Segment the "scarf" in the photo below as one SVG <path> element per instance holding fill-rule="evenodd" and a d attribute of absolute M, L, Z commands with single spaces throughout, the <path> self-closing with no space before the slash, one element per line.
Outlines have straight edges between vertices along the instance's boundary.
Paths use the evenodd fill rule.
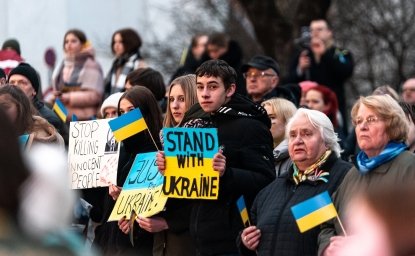
<path fill-rule="evenodd" d="M 124 56 L 119 58 L 115 60 L 113 66 L 111 70 L 111 75 L 110 79 L 111 83 L 111 94 L 117 92 L 122 91 L 125 85 L 126 78 L 129 73 L 134 70 L 138 68 L 140 59 L 140 55 L 137 53 L 128 57 L 128 58 Z M 118 68 L 121 68 L 121 72 L 119 73 L 118 78 L 116 73 Z"/>
<path fill-rule="evenodd" d="M 293 168 L 294 170 L 293 175 L 293 179 L 296 185 L 298 185 L 302 182 L 309 180 L 313 182 L 320 180 L 327 184 L 328 180 L 329 173 L 319 169 L 326 162 L 332 151 L 331 150 L 327 150 L 316 162 L 307 168 L 304 172 L 300 172 L 300 171 L 294 162 L 293 164 Z"/>
<path fill-rule="evenodd" d="M 402 152 L 407 149 L 407 145 L 405 143 L 401 142 L 400 143 L 394 142 L 389 142 L 380 154 L 374 157 L 370 158 L 362 151 L 359 152 L 356 159 L 358 169 L 361 174 L 365 174 L 369 172 L 379 166 L 393 159 L 397 156 Z"/>

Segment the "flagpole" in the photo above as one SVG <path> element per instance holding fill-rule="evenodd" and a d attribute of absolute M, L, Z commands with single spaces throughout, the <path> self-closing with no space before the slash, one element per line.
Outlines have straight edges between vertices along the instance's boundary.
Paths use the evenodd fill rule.
<path fill-rule="evenodd" d="M 346 237 L 348 236 L 344 227 L 338 215 L 336 217 L 344 234 Z"/>
<path fill-rule="evenodd" d="M 157 145 L 151 133 L 148 128 L 148 126 L 146 129 L 148 132 L 158 152 L 159 150 L 160 152 L 160 150 Z"/>

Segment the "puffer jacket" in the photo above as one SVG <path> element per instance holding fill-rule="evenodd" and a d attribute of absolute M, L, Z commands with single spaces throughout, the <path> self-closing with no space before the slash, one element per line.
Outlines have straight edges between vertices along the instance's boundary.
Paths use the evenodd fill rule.
<path fill-rule="evenodd" d="M 282 178 L 278 178 L 259 193 L 255 200 L 251 210 L 251 216 L 253 224 L 257 226 L 261 231 L 261 239 L 256 252 L 248 250 L 243 244 L 238 235 L 237 243 L 240 249 L 241 255 L 262 255 L 271 256 L 275 255 L 288 256 L 298 256 L 317 255 L 317 237 L 320 230 L 318 226 L 301 234 L 291 211 L 291 207 L 327 190 L 331 196 L 334 193 L 348 171 L 351 167 L 350 163 L 344 161 L 337 157 L 332 153 L 327 160 L 321 167 L 321 169 L 330 173 L 328 184 L 319 180 L 312 182 L 308 180 L 297 185 L 292 181 L 293 167 L 290 168 L 288 177 Z"/>

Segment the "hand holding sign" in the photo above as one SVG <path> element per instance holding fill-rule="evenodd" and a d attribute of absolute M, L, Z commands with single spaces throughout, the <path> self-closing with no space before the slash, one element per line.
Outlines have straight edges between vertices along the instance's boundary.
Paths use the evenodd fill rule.
<path fill-rule="evenodd" d="M 219 172 L 219 176 L 221 177 L 224 175 L 226 168 L 226 158 L 223 154 L 223 149 L 219 149 L 219 152 L 214 155 L 213 160 L 213 169 L 218 172 Z"/>
<path fill-rule="evenodd" d="M 151 217 L 147 218 L 139 216 L 137 222 L 138 222 L 140 227 L 145 230 L 149 232 L 154 233 L 162 231 L 168 229 L 168 225 L 165 219 L 161 217 Z"/>
<path fill-rule="evenodd" d="M 158 171 L 164 176 L 165 171 L 166 167 L 165 161 L 165 156 L 164 151 L 158 151 L 156 155 L 156 164 L 158 167 Z"/>

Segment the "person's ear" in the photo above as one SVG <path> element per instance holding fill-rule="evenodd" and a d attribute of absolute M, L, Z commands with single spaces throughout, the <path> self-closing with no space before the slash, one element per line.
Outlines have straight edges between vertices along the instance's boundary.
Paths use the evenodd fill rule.
<path fill-rule="evenodd" d="M 235 93 L 236 89 L 236 84 L 232 83 L 234 84 L 231 84 L 229 88 L 227 89 L 226 93 L 226 97 L 230 98 L 228 97 L 230 97 Z"/>

